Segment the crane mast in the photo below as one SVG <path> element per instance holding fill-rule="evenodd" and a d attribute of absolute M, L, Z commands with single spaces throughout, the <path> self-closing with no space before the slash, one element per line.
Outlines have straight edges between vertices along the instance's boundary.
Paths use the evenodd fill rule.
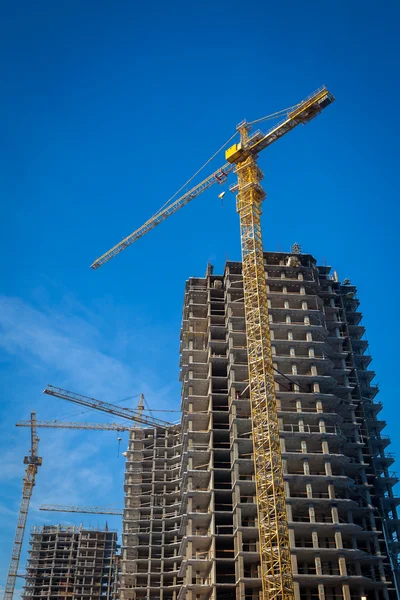
<path fill-rule="evenodd" d="M 277 598 L 281 600 L 290 600 L 294 596 L 288 528 L 277 409 L 268 315 L 267 293 L 263 255 L 262 235 L 260 219 L 262 202 L 266 196 L 261 186 L 262 173 L 253 154 L 237 165 L 237 212 L 239 213 L 242 251 L 242 266 L 249 378 L 253 441 L 260 549 L 261 574 L 264 598 L 270 600 Z M 246 146 L 248 141 L 248 125 L 244 124 L 239 128 L 242 148 Z"/>
<path fill-rule="evenodd" d="M 16 580 L 24 535 L 30 502 L 38 468 L 42 463 L 42 458 L 37 456 L 38 446 L 38 438 L 36 432 L 36 414 L 33 410 L 31 414 L 31 446 L 30 455 L 24 458 L 24 464 L 28 464 L 23 482 L 22 500 L 21 501 L 16 531 L 12 551 L 11 558 L 4 595 L 4 600 L 12 600 L 14 592 Z"/>

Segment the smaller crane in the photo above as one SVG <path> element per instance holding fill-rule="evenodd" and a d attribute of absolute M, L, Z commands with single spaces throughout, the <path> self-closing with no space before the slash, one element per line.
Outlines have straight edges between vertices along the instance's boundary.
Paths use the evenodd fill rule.
<path fill-rule="evenodd" d="M 170 422 L 161 420 L 154 417 L 143 416 L 140 405 L 136 411 L 128 408 L 122 407 L 106 402 L 102 401 L 50 385 L 47 385 L 43 393 L 56 397 L 90 408 L 98 410 L 139 423 L 152 427 L 164 429 L 168 429 L 175 425 Z"/>
<path fill-rule="evenodd" d="M 40 510 L 44 511 L 59 512 L 82 513 L 96 514 L 115 515 L 123 516 L 123 509 L 117 508 L 107 507 L 75 506 L 53 505 L 41 505 Z"/>
<path fill-rule="evenodd" d="M 30 423 L 31 431 L 31 444 L 30 455 L 24 457 L 24 462 L 27 466 L 23 483 L 22 497 L 15 536 L 4 596 L 4 600 L 12 600 L 14 592 L 17 574 L 26 524 L 29 507 L 38 467 L 42 465 L 42 458 L 37 455 L 39 438 L 36 433 L 36 413 L 32 410 Z"/>

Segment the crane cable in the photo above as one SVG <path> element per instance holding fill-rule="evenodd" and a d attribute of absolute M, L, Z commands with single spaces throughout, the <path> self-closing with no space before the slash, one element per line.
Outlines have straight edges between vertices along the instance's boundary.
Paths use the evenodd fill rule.
<path fill-rule="evenodd" d="M 262 121 L 266 120 L 270 120 L 274 118 L 278 118 L 278 117 L 286 114 L 291 111 L 300 106 L 300 104 L 297 104 L 282 110 L 271 114 L 261 118 L 248 122 L 248 125 L 253 125 Z"/>
<path fill-rule="evenodd" d="M 232 140 L 237 134 L 237 131 L 211 156 L 202 167 L 195 172 L 193 176 L 189 179 L 176 191 L 174 195 L 169 198 L 151 218 L 155 217 L 171 202 L 172 202 L 179 192 L 181 192 L 200 172 L 220 153 Z"/>
<path fill-rule="evenodd" d="M 151 218 L 155 218 L 169 203 L 173 201 L 178 194 L 210 163 L 236 136 L 238 132 L 236 132 L 204 163 L 204 165 L 197 170 L 175 193 L 175 194 L 168 199 Z M 295 105 L 287 108 L 276 112 L 256 120 L 249 122 L 248 121 L 248 125 L 253 125 L 262 121 L 269 120 L 273 119 L 288 113 L 289 111 L 293 110 L 299 106 L 299 104 Z"/>

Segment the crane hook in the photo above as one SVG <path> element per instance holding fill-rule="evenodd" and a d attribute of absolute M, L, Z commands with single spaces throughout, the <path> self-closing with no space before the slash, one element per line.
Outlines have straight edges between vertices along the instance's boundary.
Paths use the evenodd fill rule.
<path fill-rule="evenodd" d="M 120 446 L 122 439 L 119 435 L 117 438 L 118 444 L 118 448 L 117 457 L 119 457 L 120 453 Z"/>

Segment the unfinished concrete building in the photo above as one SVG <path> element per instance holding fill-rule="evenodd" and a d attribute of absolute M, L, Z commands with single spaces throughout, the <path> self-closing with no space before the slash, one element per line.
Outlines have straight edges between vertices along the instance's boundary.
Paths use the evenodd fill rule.
<path fill-rule="evenodd" d="M 117 547 L 117 533 L 113 531 L 83 528 L 82 526 L 52 526 L 34 527 L 31 533 L 26 583 L 21 598 L 55 599 L 68 598 L 75 600 L 82 600 L 113 599 L 117 597 L 118 572 L 116 555 Z"/>
<path fill-rule="evenodd" d="M 125 600 L 156 598 L 164 600 L 175 600 L 182 583 L 179 577 L 180 557 L 180 530 L 182 517 L 181 500 L 181 428 L 178 426 L 168 431 L 136 428 L 131 430 L 126 462 L 125 483 L 125 505 L 123 521 L 123 537 L 120 594 Z"/>
<path fill-rule="evenodd" d="M 382 406 L 374 401 L 378 388 L 371 383 L 375 373 L 367 369 L 370 362 L 356 290 L 347 279 L 341 283 L 328 266 L 317 266 L 312 255 L 298 253 L 297 248 L 291 253 L 264 253 L 284 473 L 296 600 L 397 599 L 396 586 L 399 524 L 392 487 L 398 480 L 389 470 L 394 458 L 386 449 L 390 440 L 381 434 L 385 423 L 377 418 Z M 141 429 L 132 433 L 127 464 L 121 590 L 121 599 L 176 600 L 259 600 L 261 588 L 258 533 L 241 262 L 227 262 L 224 273 L 216 276 L 210 266 L 204 278 L 191 278 L 186 282 L 181 339 L 182 426 L 163 433 Z"/>

